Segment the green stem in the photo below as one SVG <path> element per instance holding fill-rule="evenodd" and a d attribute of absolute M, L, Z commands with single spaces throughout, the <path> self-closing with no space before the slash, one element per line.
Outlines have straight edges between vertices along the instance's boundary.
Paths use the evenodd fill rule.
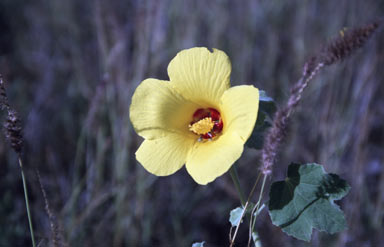
<path fill-rule="evenodd" d="M 243 207 L 246 203 L 246 200 L 243 192 L 241 188 L 239 179 L 237 171 L 235 164 L 230 168 L 230 174 L 236 189 L 240 199 L 242 205 Z"/>
<path fill-rule="evenodd" d="M 34 247 L 36 246 L 34 236 L 32 221 L 29 205 L 29 201 L 28 196 L 26 182 L 25 176 L 24 174 L 22 161 L 20 157 L 18 157 L 18 160 L 21 171 L 22 180 L 23 184 L 25 201 L 26 205 L 27 213 L 29 224 L 30 231 L 32 243 L 32 246 Z"/>
<path fill-rule="evenodd" d="M 255 212 L 258 212 L 260 208 L 261 201 L 263 196 L 265 184 L 266 182 L 267 175 L 264 175 L 262 183 L 262 185 L 258 201 L 256 205 L 257 205 Z M 251 221 L 251 225 L 253 231 L 254 230 L 256 219 L 258 215 L 259 214 L 256 214 L 253 220 L 253 224 Z"/>

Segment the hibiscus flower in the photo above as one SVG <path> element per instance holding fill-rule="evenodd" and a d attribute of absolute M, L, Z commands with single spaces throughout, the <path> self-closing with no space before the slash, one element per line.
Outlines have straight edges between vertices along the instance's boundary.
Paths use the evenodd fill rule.
<path fill-rule="evenodd" d="M 228 171 L 235 161 L 239 159 L 243 151 L 245 143 L 251 134 L 257 118 L 259 99 L 259 92 L 257 88 L 247 85 L 230 87 L 230 81 L 231 65 L 228 56 L 222 51 L 215 49 L 211 52 L 206 48 L 191 48 L 178 53 L 168 66 L 169 81 L 165 81 L 151 78 L 143 81 L 137 88 L 133 95 L 130 110 L 130 118 L 136 132 L 145 139 L 136 153 L 136 158 L 147 171 L 158 176 L 165 176 L 173 174 L 185 164 L 188 172 L 197 183 L 204 185 L 214 180 Z"/>

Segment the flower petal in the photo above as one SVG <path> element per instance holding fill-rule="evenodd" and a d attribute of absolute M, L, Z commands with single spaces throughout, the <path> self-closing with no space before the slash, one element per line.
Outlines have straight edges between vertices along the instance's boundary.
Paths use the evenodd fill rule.
<path fill-rule="evenodd" d="M 187 135 L 193 135 L 188 129 L 188 125 L 195 110 L 201 107 L 187 100 L 183 97 L 172 87 L 170 82 L 153 79 L 146 79 L 138 86 L 132 98 L 132 102 L 130 108 L 130 118 L 136 132 L 141 136 L 147 139 L 152 139 L 161 137 L 170 132 L 181 132 Z"/>
<path fill-rule="evenodd" d="M 226 172 L 241 155 L 243 151 L 243 140 L 235 133 L 227 132 L 211 142 L 196 143 L 194 148 L 189 155 L 187 159 L 186 166 L 188 172 L 197 183 L 204 185 L 212 181 Z"/>
<path fill-rule="evenodd" d="M 230 81 L 231 65 L 228 56 L 222 51 L 215 49 L 211 52 L 206 48 L 201 47 L 197 48 L 193 48 L 181 51 L 176 56 L 170 63 L 168 67 L 168 73 L 171 83 L 187 98 L 195 102 L 215 106 L 220 99 L 225 90 L 227 90 L 230 86 Z"/>
<path fill-rule="evenodd" d="M 243 85 L 239 86 L 233 87 L 225 91 L 221 100 L 221 104 L 220 108 L 224 118 L 224 127 L 223 132 L 236 132 L 245 143 L 251 134 L 253 130 L 257 118 L 259 102 L 259 90 L 252 86 Z"/>
<path fill-rule="evenodd" d="M 144 141 L 139 148 L 136 153 L 136 158 L 148 172 L 158 176 L 165 176 L 173 174 L 183 166 L 185 162 L 189 152 L 193 146 L 195 140 L 186 137 L 182 135 L 170 133 L 164 137 L 153 140 L 144 140 Z"/>

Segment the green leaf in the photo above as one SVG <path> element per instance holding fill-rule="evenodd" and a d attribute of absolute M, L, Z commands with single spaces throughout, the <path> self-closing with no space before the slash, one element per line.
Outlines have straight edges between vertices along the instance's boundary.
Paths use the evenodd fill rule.
<path fill-rule="evenodd" d="M 253 221 L 252 226 L 253 224 L 252 230 L 252 234 L 251 234 L 253 242 L 254 242 L 255 247 L 262 247 L 261 242 L 261 241 L 257 232 L 254 228 L 255 221 L 254 223 Z M 262 204 L 257 211 L 254 212 L 254 218 L 252 219 L 256 220 L 257 217 L 265 207 L 265 204 Z"/>
<path fill-rule="evenodd" d="M 258 233 L 255 231 L 253 231 L 252 234 L 252 239 L 254 243 L 255 247 L 262 247 L 260 239 Z"/>
<path fill-rule="evenodd" d="M 265 132 L 271 125 L 269 121 L 265 119 L 267 117 L 266 116 L 263 112 L 259 111 L 257 120 L 253 131 L 251 135 L 247 141 L 245 145 L 250 148 L 257 149 L 263 149 L 264 137 Z"/>
<path fill-rule="evenodd" d="M 288 169 L 288 175 L 285 181 L 280 181 L 273 183 L 270 190 L 269 213 L 273 224 L 280 227 L 285 233 L 301 240 L 310 241 L 313 228 L 332 234 L 346 229 L 346 221 L 343 212 L 334 202 L 334 200 L 339 200 L 345 196 L 349 191 L 350 187 L 347 182 L 335 174 L 327 174 L 321 165 L 315 164 L 291 164 Z"/>
<path fill-rule="evenodd" d="M 241 217 L 244 211 L 244 207 L 238 207 L 230 211 L 230 216 L 229 220 L 232 226 L 232 227 L 236 227 L 239 223 L 241 219 Z M 247 207 L 246 214 L 250 214 L 251 213 L 254 206 L 254 204 L 253 203 L 249 203 Z M 258 213 L 260 212 L 255 212 L 255 214 Z M 245 218 L 245 215 L 244 216 Z"/>
<path fill-rule="evenodd" d="M 265 91 L 261 90 L 259 90 L 259 111 L 263 112 L 272 118 L 272 117 L 276 110 L 276 105 L 273 99 L 267 95 Z"/>
<path fill-rule="evenodd" d="M 242 207 L 238 207 L 236 208 L 232 210 L 231 209 L 230 216 L 229 220 L 232 226 L 232 227 L 236 227 L 239 223 L 241 219 L 241 217 L 243 214 L 244 208 Z"/>
<path fill-rule="evenodd" d="M 246 145 L 250 148 L 258 149 L 262 149 L 263 145 L 264 135 L 265 131 L 270 127 L 271 127 L 271 123 L 270 123 L 274 113 L 276 110 L 276 106 L 272 98 L 266 95 L 265 91 L 260 90 L 259 93 L 259 109 L 256 123 L 253 131 L 249 139 L 247 140 Z"/>
<path fill-rule="evenodd" d="M 201 242 L 194 243 L 193 242 L 192 247 L 204 247 L 205 241 Z"/>

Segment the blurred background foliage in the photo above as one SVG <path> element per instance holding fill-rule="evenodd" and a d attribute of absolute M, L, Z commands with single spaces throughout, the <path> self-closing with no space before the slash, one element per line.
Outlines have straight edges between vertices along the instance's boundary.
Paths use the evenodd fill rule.
<path fill-rule="evenodd" d="M 134 153 L 142 141 L 134 132 L 129 120 L 129 104 L 134 90 L 142 80 L 149 77 L 168 79 L 166 71 L 169 61 L 182 49 L 198 46 L 214 47 L 225 51 L 232 58 L 232 84 L 252 84 L 265 90 L 281 104 L 287 99 L 290 87 L 300 75 L 303 63 L 328 40 L 338 35 L 340 30 L 369 22 L 384 13 L 384 2 L 375 0 L 310 1 L 306 0 L 281 1 L 223 0 L 200 1 L 98 0 L 34 0 L 0 0 L 0 73 L 4 76 L 11 105 L 18 110 L 23 121 L 25 140 L 24 156 L 36 236 L 42 247 L 52 244 L 51 227 L 35 171 L 38 168 L 60 235 L 60 244 L 71 246 L 190 246 L 193 242 L 205 240 L 208 246 L 227 246 L 230 225 L 228 221 L 229 211 L 240 204 L 229 175 L 224 175 L 207 186 L 198 186 L 183 169 L 171 177 L 159 178 L 148 173 L 135 160 Z M 338 173 L 352 185 L 352 191 L 340 203 L 346 214 L 350 229 L 336 235 L 328 235 L 315 231 L 310 245 L 288 237 L 272 224 L 265 210 L 259 218 L 257 228 L 264 246 L 384 246 L 383 228 L 384 218 L 384 85 L 383 80 L 384 38 L 382 27 L 367 45 L 346 61 L 323 71 L 313 82 L 305 93 L 299 109 L 291 121 L 288 138 L 284 144 L 271 181 L 282 179 L 290 162 L 316 162 L 324 165 L 328 172 Z M 21 180 L 16 156 L 2 137 L 0 144 L 0 246 L 30 246 L 30 241 Z M 242 186 L 249 191 L 258 173 L 259 151 L 246 150 L 238 163 Z M 242 246 L 248 241 L 247 228 L 244 224 L 239 233 L 238 246 Z"/>

